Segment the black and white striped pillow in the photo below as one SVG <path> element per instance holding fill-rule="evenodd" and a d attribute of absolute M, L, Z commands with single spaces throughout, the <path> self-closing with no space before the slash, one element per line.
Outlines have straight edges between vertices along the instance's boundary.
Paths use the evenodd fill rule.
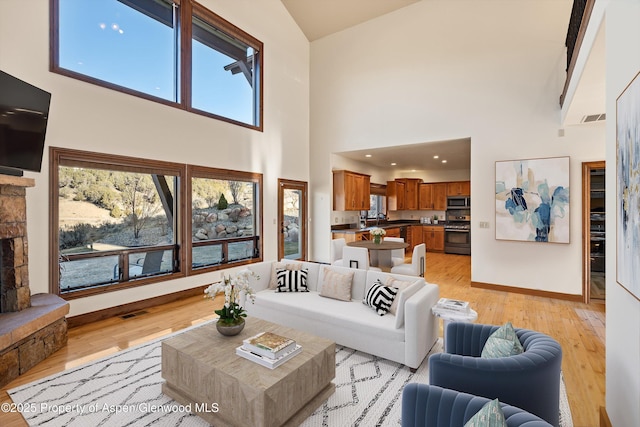
<path fill-rule="evenodd" d="M 398 288 L 385 286 L 378 278 L 375 283 L 371 287 L 366 294 L 362 303 L 374 309 L 380 316 L 384 315 L 389 311 L 394 299 L 398 292 Z"/>
<path fill-rule="evenodd" d="M 277 285 L 276 292 L 309 292 L 307 284 L 308 269 L 292 270 L 284 268 L 277 268 L 276 273 Z"/>

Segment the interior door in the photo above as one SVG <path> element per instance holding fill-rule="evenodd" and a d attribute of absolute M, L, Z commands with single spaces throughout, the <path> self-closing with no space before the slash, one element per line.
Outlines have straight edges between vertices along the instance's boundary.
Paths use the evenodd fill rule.
<path fill-rule="evenodd" d="M 583 197 L 583 290 L 584 302 L 588 303 L 594 300 L 604 302 L 606 297 L 605 274 L 605 243 L 606 239 L 605 226 L 605 175 L 606 165 L 604 161 L 596 161 L 594 162 L 584 162 L 582 174 Z"/>
<path fill-rule="evenodd" d="M 278 179 L 278 221 L 279 227 L 278 250 L 278 259 L 288 258 L 286 259 L 307 260 L 307 255 L 307 182 Z"/>

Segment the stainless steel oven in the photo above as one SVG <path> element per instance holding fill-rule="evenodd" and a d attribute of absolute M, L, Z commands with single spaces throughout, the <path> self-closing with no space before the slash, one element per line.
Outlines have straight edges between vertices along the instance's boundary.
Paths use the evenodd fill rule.
<path fill-rule="evenodd" d="M 456 254 L 471 255 L 470 245 L 471 236 L 470 229 L 470 224 L 445 224 L 444 228 L 445 230 L 445 253 Z"/>
<path fill-rule="evenodd" d="M 470 225 L 470 207 L 462 208 L 447 209 L 446 214 L 446 222 L 444 226 L 445 236 L 445 253 L 469 255 L 471 254 L 470 243 L 471 238 Z"/>

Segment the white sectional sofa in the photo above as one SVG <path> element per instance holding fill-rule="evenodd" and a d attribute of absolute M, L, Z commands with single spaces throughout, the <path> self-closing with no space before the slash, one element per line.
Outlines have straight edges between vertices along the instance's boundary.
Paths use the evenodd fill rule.
<path fill-rule="evenodd" d="M 330 339 L 339 344 L 403 364 L 413 369 L 418 368 L 438 338 L 438 320 L 432 315 L 431 308 L 439 300 L 439 289 L 437 285 L 426 283 L 423 278 L 366 270 L 360 270 L 317 263 L 283 260 L 278 262 L 264 262 L 253 264 L 247 267 L 258 275 L 260 279 L 252 279 L 251 285 L 256 292 L 254 305 L 247 301 L 244 306 L 249 315 L 301 330 Z M 381 316 L 372 308 L 362 303 L 365 293 L 378 278 L 384 284 L 390 278 L 413 284 L 395 297 L 398 302 L 395 315 L 388 313 Z M 281 268 L 286 263 L 291 268 L 307 268 L 307 285 L 310 292 L 279 292 L 269 288 L 276 265 Z M 352 273 L 351 300 L 346 301 L 320 296 L 324 282 L 328 283 L 333 271 L 341 274 Z"/>

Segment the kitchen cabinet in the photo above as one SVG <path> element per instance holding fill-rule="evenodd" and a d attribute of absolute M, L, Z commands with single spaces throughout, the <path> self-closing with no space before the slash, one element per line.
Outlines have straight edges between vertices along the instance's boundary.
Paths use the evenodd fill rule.
<path fill-rule="evenodd" d="M 370 176 L 346 170 L 333 170 L 333 210 L 338 211 L 357 211 L 370 209 Z"/>
<path fill-rule="evenodd" d="M 386 194 L 387 200 L 387 210 L 390 211 L 405 210 L 405 183 L 400 181 L 394 180 L 396 181 L 388 181 L 387 184 Z"/>
<path fill-rule="evenodd" d="M 419 210 L 439 210 L 441 211 L 446 210 L 447 200 L 447 183 L 423 183 L 419 185 Z"/>
<path fill-rule="evenodd" d="M 388 210 L 418 210 L 419 206 L 419 186 L 422 181 L 421 179 L 409 178 L 400 178 L 393 181 L 388 181 L 386 193 L 387 199 Z"/>
<path fill-rule="evenodd" d="M 461 195 L 466 196 L 470 196 L 470 181 L 459 181 L 457 182 L 451 182 L 447 183 L 447 196 L 457 196 Z"/>
<path fill-rule="evenodd" d="M 332 234 L 332 239 L 344 238 L 347 243 L 357 241 L 366 240 L 370 240 L 370 233 L 367 231 L 363 231 L 361 232 L 352 232 L 348 233 L 334 232 Z"/>
<path fill-rule="evenodd" d="M 400 228 L 388 228 L 384 230 L 386 233 L 384 237 L 401 237 Z"/>
<path fill-rule="evenodd" d="M 400 180 L 405 183 L 405 206 L 404 204 L 406 210 L 417 210 L 419 206 L 419 186 L 423 180 L 419 179 L 408 178 Z"/>
<path fill-rule="evenodd" d="M 423 233 L 423 225 L 411 225 L 408 233 L 407 233 L 410 238 L 410 245 L 407 249 L 407 252 L 412 252 L 414 247 L 424 242 Z"/>
<path fill-rule="evenodd" d="M 433 252 L 444 252 L 444 228 L 441 226 L 423 226 L 423 242 L 426 243 L 426 250 Z"/>

